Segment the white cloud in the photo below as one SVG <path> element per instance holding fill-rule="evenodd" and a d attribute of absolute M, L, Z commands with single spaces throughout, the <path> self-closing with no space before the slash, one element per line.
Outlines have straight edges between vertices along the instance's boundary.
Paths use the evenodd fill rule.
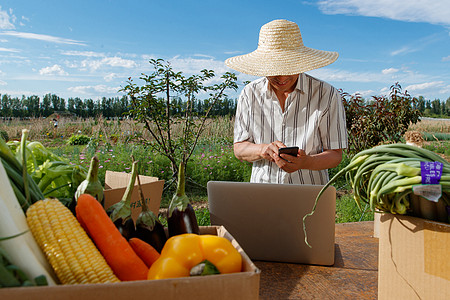
<path fill-rule="evenodd" d="M 9 13 L 5 11 L 1 10 L 1 5 L 0 7 L 0 29 L 15 29 L 14 23 L 16 19 L 17 18 L 13 15 L 11 9 Z"/>
<path fill-rule="evenodd" d="M 195 74 L 199 73 L 203 69 L 208 69 L 214 70 L 216 75 L 225 73 L 229 70 L 225 65 L 223 61 L 216 60 L 212 59 L 198 59 L 189 57 L 187 58 L 183 58 L 176 56 L 168 60 L 171 64 L 174 70 L 178 71 L 182 71 L 183 73 L 190 74 Z"/>
<path fill-rule="evenodd" d="M 376 93 L 374 90 L 361 90 L 363 91 L 358 90 L 352 94 L 355 95 L 357 94 L 364 98 L 366 98 L 370 97 Z"/>
<path fill-rule="evenodd" d="M 404 89 L 410 92 L 413 91 L 422 91 L 430 89 L 440 88 L 444 86 L 444 85 L 443 81 L 434 81 L 432 82 L 428 82 L 417 84 L 409 85 Z"/>
<path fill-rule="evenodd" d="M 87 59 L 82 61 L 81 63 L 81 67 L 86 68 L 91 70 L 89 71 L 94 71 L 104 66 L 118 67 L 129 68 L 135 68 L 137 65 L 135 61 L 131 60 L 125 59 L 116 56 L 114 57 L 106 57 L 100 60 L 91 60 Z"/>
<path fill-rule="evenodd" d="M 61 76 L 68 75 L 67 72 L 64 71 L 60 65 L 55 64 L 55 65 L 48 67 L 43 68 L 39 70 L 39 74 L 42 75 L 59 75 Z"/>
<path fill-rule="evenodd" d="M 323 13 L 330 14 L 337 14 L 358 15 L 374 17 L 380 17 L 403 21 L 416 22 L 425 22 L 433 24 L 450 25 L 450 6 L 448 0 L 423 0 L 419 1 L 401 0 L 380 0 L 376 1 L 370 0 L 322 0 L 317 3 L 319 8 Z"/>
<path fill-rule="evenodd" d="M 322 69 L 318 69 L 307 72 L 315 77 L 319 78 L 322 80 L 327 81 L 344 82 L 348 81 L 353 82 L 382 82 L 384 77 L 381 73 L 361 72 L 354 72 L 343 70 L 323 68 Z"/>
<path fill-rule="evenodd" d="M 103 85 L 97 85 L 93 86 L 81 86 L 71 87 L 67 89 L 70 91 L 79 94 L 91 95 L 95 95 L 102 94 L 100 95 L 112 94 L 117 95 L 120 88 L 121 87 L 114 87 Z"/>
<path fill-rule="evenodd" d="M 439 92 L 444 95 L 445 95 L 445 96 L 450 94 L 450 85 L 445 85 L 447 86 L 443 86 L 440 90 Z"/>
<path fill-rule="evenodd" d="M 151 55 L 145 54 L 141 56 L 143 60 L 148 61 L 152 59 L 156 59 L 159 57 L 155 55 Z"/>
<path fill-rule="evenodd" d="M 97 52 L 89 51 L 75 51 L 71 50 L 73 51 L 62 51 L 61 54 L 69 56 L 75 56 L 92 57 L 105 57 L 105 55 L 106 54 Z"/>
<path fill-rule="evenodd" d="M 110 82 L 113 81 L 116 77 L 117 79 L 118 75 L 114 73 L 110 73 L 104 76 L 104 80 L 107 82 Z"/>
<path fill-rule="evenodd" d="M 214 57 L 209 55 L 203 54 L 195 54 L 192 56 L 199 57 L 210 59 L 215 59 Z"/>
<path fill-rule="evenodd" d="M 439 95 L 442 95 L 441 100 L 447 99 L 450 92 L 450 85 L 442 81 L 434 81 L 430 82 L 426 82 L 418 84 L 411 84 L 404 89 L 414 96 L 418 96 L 421 95 L 431 99 L 434 98 L 439 97 Z"/>
<path fill-rule="evenodd" d="M 386 74 L 384 75 L 396 73 L 400 70 L 399 69 L 393 68 L 387 68 L 389 69 L 384 69 L 382 70 L 382 74 Z"/>
<path fill-rule="evenodd" d="M 242 54 L 242 51 L 225 51 L 224 54 L 231 55 L 237 55 Z"/>
<path fill-rule="evenodd" d="M 445 62 L 446 61 L 450 61 L 450 55 L 446 57 L 441 58 L 443 59 L 441 60 Z"/>
<path fill-rule="evenodd" d="M 419 50 L 418 48 L 412 48 L 408 46 L 403 46 L 402 48 L 392 51 L 391 51 L 390 55 L 393 56 L 405 54 L 415 52 Z"/>
<path fill-rule="evenodd" d="M 106 64 L 114 67 L 118 67 L 131 68 L 136 67 L 136 63 L 132 60 L 125 59 L 118 57 L 107 57 L 102 60 L 102 62 Z"/>
<path fill-rule="evenodd" d="M 0 52 L 12 52 L 16 53 L 20 52 L 20 50 L 11 48 L 6 48 L 0 47 Z"/>
<path fill-rule="evenodd" d="M 3 31 L 5 32 L 0 32 L 0 35 L 14 36 L 15 37 L 27 39 L 37 40 L 55 43 L 64 44 L 80 45 L 84 46 L 86 45 L 84 42 L 75 40 L 58 37 L 42 34 L 29 33 L 25 32 L 11 31 Z"/>
<path fill-rule="evenodd" d="M 7 83 L 5 81 L 1 80 L 0 81 L 0 85 L 3 86 L 7 85 Z"/>

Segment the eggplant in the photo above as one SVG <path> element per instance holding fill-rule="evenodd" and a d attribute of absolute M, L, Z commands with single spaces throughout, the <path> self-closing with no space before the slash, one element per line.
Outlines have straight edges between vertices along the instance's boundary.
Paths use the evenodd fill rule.
<path fill-rule="evenodd" d="M 136 236 L 136 233 L 135 224 L 132 218 L 130 217 L 124 221 L 122 218 L 117 219 L 114 223 L 114 224 L 121 234 L 126 240 L 128 240 Z"/>
<path fill-rule="evenodd" d="M 169 205 L 169 208 L 167 214 L 168 232 L 170 237 L 177 235 L 186 233 L 190 233 L 199 234 L 199 228 L 196 216 L 193 208 L 188 198 L 185 193 L 185 166 L 182 161 L 179 166 L 178 175 L 177 191 L 174 195 Z"/>
<path fill-rule="evenodd" d="M 160 254 L 167 240 L 166 234 L 163 226 L 152 211 L 148 211 L 152 215 L 151 219 L 153 219 L 153 226 L 148 224 L 149 222 L 139 222 L 139 218 L 136 222 L 136 226 L 135 237 L 136 237 L 148 243 L 153 247 L 154 247 Z"/>
<path fill-rule="evenodd" d="M 199 228 L 194 209 L 189 202 L 186 207 L 183 211 L 176 208 L 173 211 L 170 217 L 168 217 L 168 223 L 169 237 L 185 233 L 192 233 L 199 234 Z"/>
<path fill-rule="evenodd" d="M 140 197 L 141 206 L 142 210 L 138 217 L 136 221 L 136 228 L 135 237 L 136 237 L 146 242 L 152 246 L 153 246 L 160 254 L 167 240 L 166 234 L 163 226 L 155 214 L 150 210 L 149 210 L 144 196 L 142 191 L 139 176 L 138 174 L 137 176 L 139 193 Z"/>
<path fill-rule="evenodd" d="M 110 207 L 106 211 L 110 218 L 119 230 L 124 238 L 129 239 L 135 235 L 135 225 L 133 220 L 131 216 L 131 196 L 135 183 L 137 175 L 137 162 L 133 161 L 130 181 L 129 182 L 123 196 L 121 200 Z"/>

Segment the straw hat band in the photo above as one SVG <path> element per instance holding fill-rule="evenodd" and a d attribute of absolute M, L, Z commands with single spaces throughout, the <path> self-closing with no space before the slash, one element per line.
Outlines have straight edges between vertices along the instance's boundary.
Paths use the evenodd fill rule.
<path fill-rule="evenodd" d="M 226 60 L 225 64 L 229 67 L 242 73 L 259 76 L 292 75 L 319 68 L 330 64 L 338 58 L 338 53 L 328 51 L 318 50 L 304 46 L 299 27 L 293 22 L 285 20 L 275 20 L 262 26 L 260 32 L 258 46 L 256 50 L 248 54 L 232 57 Z"/>

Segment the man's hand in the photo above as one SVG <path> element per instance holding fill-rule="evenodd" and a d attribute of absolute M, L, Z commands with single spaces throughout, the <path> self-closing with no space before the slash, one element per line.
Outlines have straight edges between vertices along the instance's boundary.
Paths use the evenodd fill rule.
<path fill-rule="evenodd" d="M 279 141 L 276 141 L 269 144 L 263 144 L 261 150 L 261 157 L 265 159 L 270 161 L 275 162 L 275 158 L 279 158 L 278 153 L 279 148 L 286 147 L 283 143 Z"/>
<path fill-rule="evenodd" d="M 313 155 L 306 155 L 305 151 L 300 148 L 296 157 L 289 155 L 285 154 L 281 154 L 281 159 L 278 155 L 274 156 L 274 161 L 280 168 L 289 173 L 295 172 L 300 169 L 304 169 L 317 170 L 328 169 L 336 167 L 342 160 L 342 149 L 328 150 L 324 150 L 324 152 Z"/>
<path fill-rule="evenodd" d="M 234 153 L 237 159 L 248 161 L 251 162 L 263 159 L 265 159 L 273 162 L 275 160 L 273 158 L 275 154 L 278 158 L 278 148 L 286 146 L 282 142 L 278 141 L 273 142 L 269 144 L 256 144 L 246 141 L 234 143 Z"/>
<path fill-rule="evenodd" d="M 289 173 L 295 172 L 296 171 L 302 168 L 303 167 L 301 167 L 304 161 L 308 157 L 303 149 L 299 149 L 297 155 L 297 156 L 290 155 L 286 154 L 282 154 L 278 155 L 278 152 L 274 158 L 274 161 L 280 168 Z"/>

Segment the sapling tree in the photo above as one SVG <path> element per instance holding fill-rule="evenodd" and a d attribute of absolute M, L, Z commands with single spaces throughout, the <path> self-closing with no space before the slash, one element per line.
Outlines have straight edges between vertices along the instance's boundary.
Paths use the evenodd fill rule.
<path fill-rule="evenodd" d="M 152 59 L 148 62 L 153 65 L 154 71 L 149 75 L 141 74 L 140 78 L 142 85 L 138 84 L 130 77 L 122 91 L 126 92 L 130 99 L 131 109 L 129 113 L 137 122 L 142 123 L 152 138 L 152 140 L 145 140 L 151 148 L 165 156 L 170 160 L 173 173 L 172 179 L 176 180 L 179 164 L 182 163 L 186 166 L 195 149 L 201 135 L 210 120 L 210 113 L 215 105 L 219 105 L 226 96 L 226 90 L 237 90 L 236 75 L 228 72 L 221 76 L 218 82 L 214 80 L 215 75 L 213 70 L 201 70 L 199 74 L 193 75 L 187 77 L 180 72 L 175 72 L 169 62 L 162 59 Z M 203 102 L 202 111 L 197 111 L 193 105 L 199 101 Z M 205 99 L 199 99 L 202 95 Z"/>

